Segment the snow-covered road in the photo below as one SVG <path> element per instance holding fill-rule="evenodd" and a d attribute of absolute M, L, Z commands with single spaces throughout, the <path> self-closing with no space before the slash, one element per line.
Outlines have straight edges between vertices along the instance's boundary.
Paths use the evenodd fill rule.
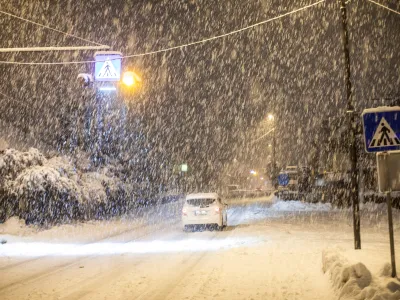
<path fill-rule="evenodd" d="M 298 202 L 274 202 L 273 197 L 261 199 L 230 201 L 228 227 L 224 232 L 205 232 L 183 233 L 180 224 L 181 203 L 175 203 L 156 208 L 149 208 L 129 218 L 104 222 L 87 223 L 78 226 L 66 225 L 39 232 L 34 229 L 21 226 L 13 220 L 4 225 L 0 225 L 0 239 L 8 240 L 6 244 L 0 245 L 0 295 L 3 300 L 28 299 L 206 299 L 337 299 L 327 274 L 323 274 L 321 256 L 323 249 L 334 246 L 352 250 L 353 246 L 350 212 L 333 210 L 326 204 L 305 204 Z M 384 214 L 378 210 L 371 211 L 363 210 L 363 247 L 372 251 L 378 243 L 379 257 L 374 261 L 377 265 L 388 261 L 388 249 Z M 396 228 L 400 226 L 397 215 Z"/>

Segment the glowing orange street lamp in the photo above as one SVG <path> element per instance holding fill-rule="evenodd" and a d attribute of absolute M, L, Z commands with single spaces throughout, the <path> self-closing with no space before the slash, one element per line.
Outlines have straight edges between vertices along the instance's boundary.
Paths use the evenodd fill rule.
<path fill-rule="evenodd" d="M 132 86 L 138 82 L 139 82 L 143 81 L 141 79 L 135 72 L 131 71 L 127 71 L 125 72 L 124 72 L 122 80 L 123 84 L 127 86 L 128 87 Z"/>

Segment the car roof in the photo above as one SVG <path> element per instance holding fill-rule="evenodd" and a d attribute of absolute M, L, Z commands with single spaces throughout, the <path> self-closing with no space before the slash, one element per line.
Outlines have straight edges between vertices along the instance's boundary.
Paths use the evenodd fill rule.
<path fill-rule="evenodd" d="M 218 194 L 216 193 L 197 193 L 193 194 L 188 194 L 186 197 L 186 199 L 210 199 L 210 198 L 214 199 L 218 199 Z"/>

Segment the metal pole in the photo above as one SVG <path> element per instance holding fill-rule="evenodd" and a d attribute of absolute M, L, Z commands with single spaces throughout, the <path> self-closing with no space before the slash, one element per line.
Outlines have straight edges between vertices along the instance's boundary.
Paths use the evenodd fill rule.
<path fill-rule="evenodd" d="M 386 197 L 388 212 L 388 220 L 389 232 L 390 244 L 391 264 L 392 271 L 391 275 L 394 279 L 397 276 L 396 273 L 395 250 L 394 245 L 394 235 L 393 228 L 392 209 L 391 205 L 392 203 L 391 197 L 391 193 L 390 191 L 386 193 Z"/>
<path fill-rule="evenodd" d="M 390 153 L 386 153 L 385 157 L 386 177 L 386 182 L 389 184 L 387 185 L 388 191 L 384 194 L 386 194 L 386 198 L 388 213 L 388 222 L 389 232 L 390 246 L 391 264 L 391 268 L 392 270 L 391 275 L 394 279 L 397 275 L 396 276 L 396 271 L 395 254 L 394 241 L 393 222 L 392 215 L 392 209 L 391 188 L 391 179 L 390 172 L 389 157 Z"/>
<path fill-rule="evenodd" d="M 276 156 L 276 126 L 273 130 L 273 155 L 272 153 L 273 159 L 272 157 L 273 165 L 273 179 L 274 187 L 276 190 L 277 186 L 277 173 Z"/>
<path fill-rule="evenodd" d="M 350 65 L 349 40 L 349 36 L 347 28 L 347 21 L 346 0 L 340 0 L 341 4 L 340 9 L 341 9 L 342 25 L 342 36 L 345 59 L 345 66 L 346 92 L 348 120 L 349 142 L 349 152 L 351 164 L 350 173 L 351 171 L 350 192 L 350 198 L 352 203 L 353 215 L 354 244 L 355 249 L 361 249 L 360 218 L 359 207 L 358 185 L 357 176 L 357 161 L 356 144 L 355 135 L 354 112 L 354 108 L 352 102 L 352 91 L 351 78 Z"/>

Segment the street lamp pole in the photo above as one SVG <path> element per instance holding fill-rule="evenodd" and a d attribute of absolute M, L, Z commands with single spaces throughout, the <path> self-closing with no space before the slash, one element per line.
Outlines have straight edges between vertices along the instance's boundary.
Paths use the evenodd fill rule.
<path fill-rule="evenodd" d="M 277 172 L 276 155 L 276 126 L 273 130 L 273 139 L 272 148 L 273 146 L 272 153 L 273 171 L 273 181 L 274 187 L 276 190 L 277 186 Z"/>
<path fill-rule="evenodd" d="M 272 140 L 273 138 L 272 145 L 272 179 L 274 188 L 277 188 L 277 173 L 276 154 L 276 124 L 274 123 L 273 126 L 274 126 L 271 130 L 273 131 Z M 271 122 L 275 122 L 275 118 L 273 114 L 268 114 L 267 120 Z"/>
<path fill-rule="evenodd" d="M 345 69 L 346 91 L 349 137 L 349 153 L 351 165 L 350 174 L 351 178 L 350 185 L 350 198 L 352 202 L 353 216 L 354 243 L 355 249 L 361 249 L 360 219 L 359 206 L 359 195 L 357 177 L 357 159 L 356 144 L 355 129 L 354 106 L 352 102 L 352 92 L 351 75 L 350 64 L 349 41 L 349 35 L 347 27 L 347 19 L 346 0 L 340 0 L 340 4 L 342 23 L 342 36 L 345 59 Z"/>

